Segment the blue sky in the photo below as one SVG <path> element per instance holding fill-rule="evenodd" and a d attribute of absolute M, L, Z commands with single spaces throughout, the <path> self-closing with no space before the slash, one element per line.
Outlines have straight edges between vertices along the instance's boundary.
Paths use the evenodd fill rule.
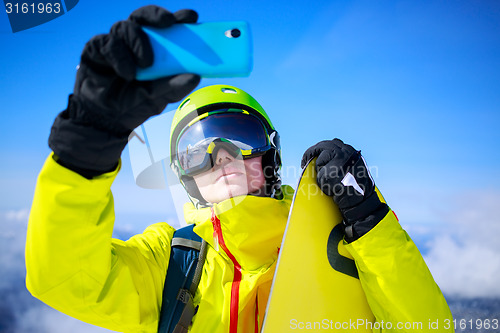
<path fill-rule="evenodd" d="M 500 250 L 493 236 L 500 232 L 497 206 L 500 202 L 500 31 L 500 0 L 466 1 L 265 1 L 250 1 L 173 1 L 156 3 L 171 9 L 192 8 L 199 12 L 201 21 L 246 20 L 251 24 L 254 41 L 254 70 L 248 78 L 226 79 L 204 79 L 200 86 L 227 82 L 248 91 L 264 106 L 281 135 L 284 160 L 284 179 L 294 186 L 302 152 L 318 141 L 338 137 L 362 151 L 382 192 L 412 237 L 420 241 L 430 267 L 445 291 L 460 294 L 465 288 L 466 274 L 475 263 L 478 272 L 471 279 L 483 285 L 481 295 L 493 294 L 500 297 L 500 288 L 486 277 L 500 274 Z M 132 11 L 150 1 L 82 1 L 70 12 L 46 24 L 15 34 L 11 32 L 6 13 L 0 13 L 0 85 L 2 130 L 0 136 L 2 158 L 0 180 L 0 212 L 24 212 L 29 209 L 37 174 L 49 152 L 47 140 L 51 124 L 57 113 L 64 109 L 74 81 L 75 71 L 83 45 L 94 35 L 107 32 L 115 21 L 126 18 Z M 168 220 L 172 208 L 169 191 L 146 191 L 134 185 L 127 150 L 123 156 L 123 169 L 113 186 L 116 201 L 117 228 L 133 233 L 158 220 Z M 488 270 L 477 263 L 480 257 L 489 258 Z M 465 259 L 450 255 L 449 251 L 464 253 Z M 446 271 L 460 270 L 453 279 Z M 481 233 L 470 233 L 471 227 Z"/>
<path fill-rule="evenodd" d="M 405 188 L 429 186 L 453 189 L 498 187 L 500 178 L 496 173 L 500 162 L 498 151 L 499 139 L 500 35 L 497 31 L 500 20 L 500 3 L 494 1 L 418 1 L 316 1 L 312 7 L 309 2 L 265 1 L 240 2 L 173 1 L 165 4 L 171 9 L 196 8 L 202 21 L 243 19 L 250 22 L 254 38 L 254 71 L 248 78 L 228 79 L 205 79 L 201 84 L 230 83 L 247 90 L 266 108 L 282 137 L 285 166 L 298 166 L 302 152 L 316 141 L 338 137 L 362 150 L 369 164 L 377 167 L 380 187 L 398 188 L 404 182 Z M 0 91 L 3 97 L 2 118 L 4 125 L 0 147 L 7 161 L 2 164 L 6 195 L 0 206 L 5 209 L 25 207 L 30 199 L 29 190 L 48 150 L 46 142 L 50 126 L 56 114 L 64 108 L 73 84 L 76 67 L 83 44 L 95 34 L 106 32 L 115 21 L 126 18 L 132 10 L 150 2 L 138 1 L 109 1 L 98 5 L 82 1 L 72 11 L 50 22 L 26 31 L 12 34 L 5 14 L 0 15 L 0 36 L 2 42 Z M 295 178 L 284 173 L 284 178 L 294 184 Z"/>

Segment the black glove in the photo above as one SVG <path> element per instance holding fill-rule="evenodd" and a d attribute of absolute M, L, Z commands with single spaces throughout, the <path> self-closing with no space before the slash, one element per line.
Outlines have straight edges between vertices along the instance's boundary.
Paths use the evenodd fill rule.
<path fill-rule="evenodd" d="M 389 210 L 386 204 L 381 202 L 375 190 L 375 185 L 360 151 L 356 151 L 352 146 L 345 144 L 339 139 L 328 141 L 322 141 L 306 150 L 303 156 L 301 164 L 303 168 L 311 158 L 317 157 L 316 166 L 318 185 L 325 194 L 332 196 L 334 201 L 338 206 L 343 217 L 346 240 L 351 242 L 357 239 L 373 228 L 387 214 Z"/>
<path fill-rule="evenodd" d="M 160 7 L 152 5 L 140 8 L 133 12 L 128 19 L 114 24 L 109 34 L 97 35 L 86 44 L 82 53 L 73 94 L 69 96 L 68 108 L 58 115 L 53 125 L 49 139 L 49 146 L 54 152 L 59 163 L 89 178 L 112 170 L 116 167 L 122 151 L 127 143 L 130 132 L 150 117 L 161 113 L 168 103 L 179 101 L 194 89 L 200 81 L 200 76 L 193 74 L 183 74 L 150 81 L 135 81 L 136 68 L 152 66 L 154 56 L 148 37 L 141 29 L 142 25 L 160 28 L 166 28 L 176 23 L 195 23 L 198 18 L 197 12 L 190 10 L 183 10 L 172 13 Z"/>

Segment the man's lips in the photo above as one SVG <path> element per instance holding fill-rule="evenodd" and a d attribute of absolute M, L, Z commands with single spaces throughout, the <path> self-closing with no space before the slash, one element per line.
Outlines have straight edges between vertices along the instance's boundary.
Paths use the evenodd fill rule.
<path fill-rule="evenodd" d="M 216 178 L 216 182 L 220 180 L 223 177 L 228 177 L 240 175 L 244 175 L 245 173 L 238 169 L 231 169 L 227 170 L 223 170 L 221 174 Z"/>

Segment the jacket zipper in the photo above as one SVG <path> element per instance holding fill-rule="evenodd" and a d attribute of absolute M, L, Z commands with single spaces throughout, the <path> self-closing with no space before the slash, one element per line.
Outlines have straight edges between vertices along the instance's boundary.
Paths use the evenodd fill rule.
<path fill-rule="evenodd" d="M 213 208 L 211 208 L 212 215 L 211 220 L 214 230 L 214 245 L 216 250 L 218 251 L 218 247 L 220 246 L 228 256 L 232 262 L 234 266 L 234 272 L 233 281 L 231 289 L 230 317 L 230 326 L 229 333 L 237 333 L 238 326 L 239 298 L 239 289 L 242 276 L 241 270 L 241 266 L 238 262 L 234 256 L 229 250 L 226 245 L 223 237 L 222 232 L 220 221 L 216 215 Z"/>

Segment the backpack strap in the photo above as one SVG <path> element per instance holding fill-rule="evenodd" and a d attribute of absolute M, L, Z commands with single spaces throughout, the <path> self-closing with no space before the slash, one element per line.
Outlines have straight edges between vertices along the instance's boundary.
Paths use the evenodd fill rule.
<path fill-rule="evenodd" d="M 206 242 L 193 231 L 194 224 L 175 230 L 172 241 L 170 259 L 164 286 L 162 305 L 160 316 L 158 333 L 183 333 L 187 332 L 195 312 L 193 300 L 196 291 L 201 277 L 202 270 L 206 255 Z"/>

